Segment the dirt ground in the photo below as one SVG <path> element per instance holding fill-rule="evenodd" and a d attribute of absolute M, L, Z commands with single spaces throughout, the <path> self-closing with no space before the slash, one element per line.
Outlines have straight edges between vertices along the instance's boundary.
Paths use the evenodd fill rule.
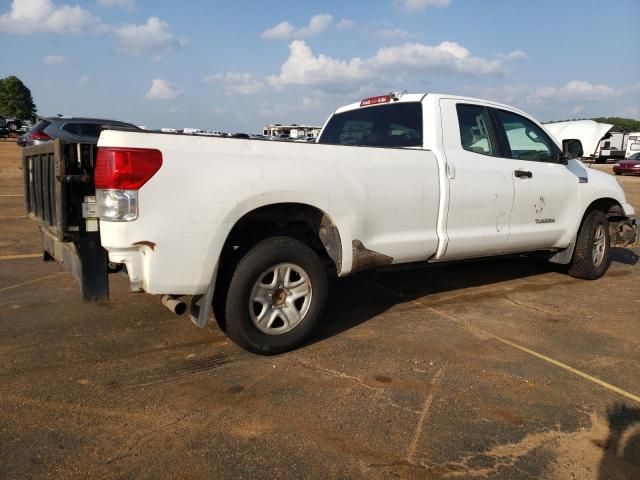
<path fill-rule="evenodd" d="M 604 278 L 591 282 L 568 278 L 561 269 L 537 258 L 495 259 L 469 263 L 367 272 L 335 282 L 325 322 L 309 343 L 293 353 L 267 358 L 250 355 L 229 342 L 214 324 L 199 330 L 184 317 L 175 317 L 150 295 L 129 293 L 126 279 L 118 275 L 111 278 L 111 301 L 103 305 L 81 305 L 76 281 L 53 262 L 41 262 L 39 237 L 34 223 L 24 216 L 19 150 L 10 142 L 0 142 L 0 479 L 38 478 L 271 478 L 588 479 L 640 479 L 640 270 L 637 265 L 640 250 L 616 249 L 611 269 Z M 640 210 L 640 177 L 619 179 L 636 209 Z"/>

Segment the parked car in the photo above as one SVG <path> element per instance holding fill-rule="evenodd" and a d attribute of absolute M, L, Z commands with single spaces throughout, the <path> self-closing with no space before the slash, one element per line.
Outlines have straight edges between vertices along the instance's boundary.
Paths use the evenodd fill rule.
<path fill-rule="evenodd" d="M 17 145 L 21 147 L 26 147 L 28 144 L 28 132 L 29 134 L 28 130 L 27 132 L 19 136 L 16 141 Z"/>
<path fill-rule="evenodd" d="M 640 152 L 630 155 L 626 160 L 621 160 L 616 163 L 613 168 L 613 172 L 617 175 L 628 174 L 633 174 L 640 175 Z"/>
<path fill-rule="evenodd" d="M 83 190 L 49 188 L 37 174 L 52 163 L 41 152 L 25 153 L 27 206 L 40 217 L 44 249 L 69 268 L 82 264 L 82 295 L 108 294 L 107 266 L 119 265 L 127 273 L 132 290 L 163 296 L 163 303 L 176 313 L 187 311 L 185 296 L 191 296 L 190 319 L 201 328 L 207 324 L 212 303 L 216 319 L 231 340 L 249 351 L 271 355 L 295 348 L 309 336 L 322 317 L 328 298 L 329 277 L 344 276 L 369 268 L 422 261 L 436 263 L 496 255 L 547 252 L 550 261 L 566 265 L 569 276 L 592 280 L 608 271 L 610 247 L 631 245 L 638 239 L 633 207 L 628 203 L 621 185 L 609 174 L 585 167 L 579 159 L 583 153 L 580 140 L 555 141 L 534 118 L 515 108 L 489 101 L 441 94 L 392 94 L 369 98 L 337 109 L 324 126 L 317 143 L 273 142 L 228 138 L 215 140 L 155 132 L 103 130 L 95 152 L 58 166 L 57 175 L 93 179 Z M 49 228 L 52 211 L 39 205 L 45 197 L 51 205 L 70 205 L 54 212 L 58 228 Z M 54 196 L 65 193 L 65 202 Z"/>
<path fill-rule="evenodd" d="M 22 128 L 24 124 L 28 124 L 30 122 L 23 121 L 19 119 L 15 118 L 8 118 L 0 115 L 0 128 L 4 128 L 10 132 L 17 132 Z"/>
<path fill-rule="evenodd" d="M 67 142 L 78 143 L 97 143 L 101 131 L 106 127 L 111 127 L 131 129 L 136 131 L 141 130 L 137 126 L 129 123 L 112 120 L 104 119 L 73 117 L 50 117 L 43 118 L 38 122 L 26 133 L 18 139 L 17 144 L 20 146 L 27 146 L 36 145 L 48 142 L 54 139 L 60 139 Z"/>

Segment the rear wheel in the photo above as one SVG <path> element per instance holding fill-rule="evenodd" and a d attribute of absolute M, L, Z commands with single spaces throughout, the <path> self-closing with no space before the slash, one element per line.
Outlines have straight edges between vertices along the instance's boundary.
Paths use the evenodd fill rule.
<path fill-rule="evenodd" d="M 265 355 L 281 353 L 293 349 L 306 339 L 313 330 L 323 314 L 327 298 L 328 285 L 326 272 L 318 254 L 302 242 L 292 238 L 280 236 L 267 239 L 254 246 L 238 263 L 231 277 L 226 295 L 225 314 L 226 334 L 238 345 L 252 352 Z"/>
<path fill-rule="evenodd" d="M 592 280 L 598 278 L 604 274 L 608 268 L 610 263 L 609 255 L 610 249 L 609 226 L 605 213 L 599 210 L 592 210 L 585 217 L 579 231 L 572 260 L 569 266 L 569 274 L 573 277 Z"/>

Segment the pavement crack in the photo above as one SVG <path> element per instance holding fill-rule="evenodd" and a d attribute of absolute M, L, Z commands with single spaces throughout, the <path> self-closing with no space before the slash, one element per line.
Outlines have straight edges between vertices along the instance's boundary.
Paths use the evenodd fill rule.
<path fill-rule="evenodd" d="M 435 391 L 441 382 L 444 374 L 445 366 L 442 366 L 435 374 L 430 381 L 431 389 L 430 393 L 426 397 L 421 411 L 420 411 L 415 431 L 407 452 L 407 462 L 416 465 L 415 458 L 418 442 L 422 436 L 422 432 L 425 422 L 428 418 L 435 393 Z"/>
<path fill-rule="evenodd" d="M 545 310 L 513 299 L 507 295 L 508 296 L 504 296 L 504 299 L 518 306 L 528 309 L 536 311 L 543 314 L 547 316 L 558 317 L 562 316 L 555 313 L 549 312 Z"/>
<path fill-rule="evenodd" d="M 130 456 L 132 451 L 146 439 L 151 437 L 161 431 L 167 428 L 178 424 L 184 420 L 188 417 L 200 412 L 201 410 L 189 412 L 172 421 L 159 426 L 143 434 L 138 436 L 134 442 L 123 452 L 120 454 L 107 460 L 105 464 L 111 464 L 119 461 Z"/>
<path fill-rule="evenodd" d="M 335 370 L 308 364 L 303 362 L 299 364 L 306 368 L 317 371 L 339 378 L 352 381 L 365 388 L 381 395 L 387 405 L 413 414 L 418 414 L 421 412 L 398 404 L 391 399 L 386 389 L 370 385 L 359 377 Z"/>

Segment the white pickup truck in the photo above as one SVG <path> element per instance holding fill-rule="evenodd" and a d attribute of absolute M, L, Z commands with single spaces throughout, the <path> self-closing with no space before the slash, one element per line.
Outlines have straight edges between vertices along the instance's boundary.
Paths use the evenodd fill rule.
<path fill-rule="evenodd" d="M 99 139 L 93 179 L 97 212 L 91 207 L 92 196 L 85 196 L 81 231 L 97 233 L 112 270 L 124 265 L 133 290 L 164 296 L 165 303 L 178 311 L 183 296 L 191 296 L 191 319 L 203 327 L 213 304 L 215 317 L 231 339 L 245 349 L 262 354 L 274 354 L 294 348 L 310 334 L 322 316 L 327 298 L 328 276 L 344 276 L 367 268 L 413 262 L 437 262 L 527 252 L 549 252 L 550 261 L 567 265 L 570 276 L 595 280 L 608 269 L 610 246 L 627 246 L 637 241 L 637 225 L 623 191 L 613 176 L 586 167 L 579 160 L 583 150 L 578 140 L 565 139 L 560 145 L 535 119 L 518 109 L 484 100 L 437 94 L 388 94 L 340 108 L 328 119 L 317 142 L 312 144 L 105 129 Z M 61 260 L 59 241 L 44 240 L 46 254 Z"/>

